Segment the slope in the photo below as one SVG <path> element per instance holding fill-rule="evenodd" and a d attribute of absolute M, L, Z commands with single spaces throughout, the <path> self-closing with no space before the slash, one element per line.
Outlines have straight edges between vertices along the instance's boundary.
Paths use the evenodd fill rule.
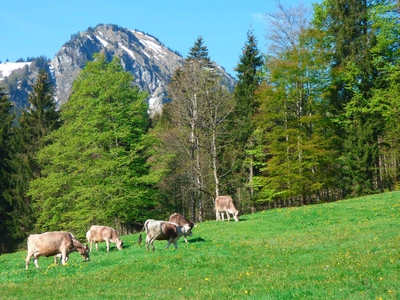
<path fill-rule="evenodd" d="M 400 191 L 332 203 L 283 209 L 276 209 L 243 216 L 239 222 L 224 223 L 212 221 L 201 223 L 194 230 L 194 235 L 187 244 L 180 240 L 178 250 L 164 250 L 165 242 L 155 242 L 156 252 L 146 252 L 145 247 L 137 245 L 138 234 L 122 237 L 127 247 L 121 251 L 113 249 L 107 254 L 104 243 L 100 247 L 100 251 L 91 253 L 91 262 L 82 263 L 79 255 L 73 253 L 67 266 L 54 266 L 52 258 L 40 258 L 41 270 L 31 267 L 27 272 L 24 268 L 26 251 L 0 256 L 0 285 L 4 299 L 53 299 L 57 294 L 59 298 L 110 298 L 120 297 L 127 299 L 215 299 L 219 298 L 238 299 L 245 297 L 256 299 L 302 299 L 306 298 L 339 299 L 395 299 L 400 297 L 399 269 L 400 215 Z"/>

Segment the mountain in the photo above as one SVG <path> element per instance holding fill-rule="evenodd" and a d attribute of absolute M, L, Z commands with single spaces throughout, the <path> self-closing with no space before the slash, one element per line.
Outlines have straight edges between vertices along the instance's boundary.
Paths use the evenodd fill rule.
<path fill-rule="evenodd" d="M 149 93 L 149 109 L 154 112 L 161 110 L 162 104 L 167 101 L 166 88 L 175 70 L 184 64 L 184 58 L 176 52 L 163 45 L 157 38 L 139 31 L 123 28 L 116 25 L 106 25 L 102 24 L 72 35 L 71 40 L 64 44 L 51 61 L 47 61 L 47 68 L 51 74 L 56 88 L 56 96 L 60 106 L 68 100 L 73 82 L 88 61 L 92 60 L 93 54 L 97 52 L 103 53 L 110 61 L 115 55 L 119 57 L 124 70 L 132 73 L 135 79 L 135 84 Z M 20 80 L 14 80 L 13 92 L 21 91 L 34 81 L 38 65 L 43 66 L 43 63 L 20 65 L 22 69 L 10 73 L 11 64 L 6 70 L 6 65 L 11 63 L 0 64 L 0 79 L 9 85 L 10 79 L 14 76 Z M 225 70 L 214 63 L 229 87 L 232 91 L 236 82 Z M 22 100 L 16 101 L 10 92 L 10 99 L 19 104 Z M 28 78 L 25 82 L 21 80 L 23 73 Z M 22 93 L 17 93 L 19 97 L 23 97 Z"/>

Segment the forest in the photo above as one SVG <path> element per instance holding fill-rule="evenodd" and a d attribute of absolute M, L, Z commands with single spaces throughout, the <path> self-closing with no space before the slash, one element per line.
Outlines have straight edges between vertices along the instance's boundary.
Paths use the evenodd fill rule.
<path fill-rule="evenodd" d="M 400 44 L 399 3 L 394 0 L 324 0 L 310 12 L 303 6 L 285 7 L 278 2 L 277 12 L 264 16 L 270 25 L 266 36 L 269 46 L 267 53 L 261 53 L 253 32 L 249 29 L 236 70 L 237 83 L 233 92 L 229 90 L 211 60 L 204 40 L 200 36 L 191 48 L 183 66 L 175 71 L 168 87 L 168 101 L 157 116 L 150 117 L 147 104 L 148 95 L 132 85 L 133 75 L 124 71 L 117 56 L 109 62 L 100 52 L 88 63 L 74 82 L 68 103 L 57 109 L 49 72 L 42 68 L 32 87 L 28 105 L 16 114 L 4 88 L 0 91 L 0 253 L 12 252 L 25 247 L 26 237 L 31 233 L 58 230 L 71 231 L 81 239 L 91 224 L 110 225 L 122 234 L 133 233 L 147 218 L 166 219 L 172 212 L 178 212 L 197 222 L 215 219 L 214 200 L 218 195 L 231 195 L 241 215 L 271 208 L 307 205 L 384 192 L 398 189 L 400 122 Z"/>

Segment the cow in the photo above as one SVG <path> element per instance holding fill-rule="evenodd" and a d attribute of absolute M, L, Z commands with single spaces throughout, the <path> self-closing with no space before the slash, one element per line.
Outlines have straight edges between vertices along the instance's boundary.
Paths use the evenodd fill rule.
<path fill-rule="evenodd" d="M 99 242 L 106 241 L 107 251 L 108 253 L 110 249 L 110 242 L 111 242 L 115 243 L 117 248 L 122 251 L 123 242 L 124 241 L 120 240 L 115 229 L 107 226 L 102 226 L 94 225 L 90 227 L 89 231 L 87 231 L 86 236 L 87 240 L 90 244 L 90 251 L 92 251 L 92 244 L 94 241 L 96 248 L 97 252 L 98 250 L 98 242 Z"/>
<path fill-rule="evenodd" d="M 151 219 L 147 219 L 145 223 L 143 228 L 139 235 L 138 244 L 140 245 L 142 238 L 142 233 L 145 229 L 146 233 L 146 248 L 149 252 L 149 245 L 152 245 L 153 252 L 155 249 L 153 244 L 154 240 L 167 240 L 166 250 L 172 242 L 174 245 L 175 249 L 179 249 L 178 248 L 177 242 L 181 236 L 192 236 L 191 229 L 189 225 L 180 226 L 174 223 L 166 221 L 159 221 Z"/>
<path fill-rule="evenodd" d="M 224 221 L 224 212 L 226 213 L 228 221 L 230 221 L 230 214 L 232 214 L 234 219 L 236 222 L 240 219 L 238 217 L 239 213 L 240 212 L 236 209 L 232 199 L 230 196 L 218 196 L 215 201 L 216 218 L 217 222 L 222 216 L 222 221 Z"/>
<path fill-rule="evenodd" d="M 174 223 L 180 226 L 183 226 L 188 225 L 190 228 L 191 229 L 196 226 L 193 222 L 186 219 L 185 217 L 178 213 L 175 213 L 170 216 L 169 221 L 170 222 Z M 185 235 L 183 236 L 186 243 L 188 243 L 188 241 Z"/>
<path fill-rule="evenodd" d="M 86 252 L 87 254 L 88 261 L 89 259 L 89 249 L 88 245 L 85 246 L 72 235 L 72 232 L 71 234 L 72 240 L 74 245 L 75 251 L 79 251 L 77 252 L 82 253 Z M 58 262 L 57 259 L 60 258 L 60 262 L 62 262 L 62 253 L 60 253 L 54 256 L 54 262 L 57 266 Z M 67 256 L 65 258 L 65 262 L 67 262 L 69 258 L 69 257 L 68 253 Z"/>
<path fill-rule="evenodd" d="M 26 260 L 26 270 L 33 255 L 34 259 L 34 262 L 37 268 L 39 268 L 38 262 L 38 258 L 41 256 L 49 257 L 50 256 L 55 256 L 55 262 L 58 256 L 61 258 L 61 262 L 64 266 L 68 259 L 68 255 L 72 252 L 76 251 L 84 257 L 88 262 L 89 258 L 89 251 L 87 245 L 83 246 L 70 232 L 60 231 L 56 231 L 52 232 L 48 232 L 40 234 L 32 234 L 28 237 L 27 242 L 27 248 L 28 248 Z"/>

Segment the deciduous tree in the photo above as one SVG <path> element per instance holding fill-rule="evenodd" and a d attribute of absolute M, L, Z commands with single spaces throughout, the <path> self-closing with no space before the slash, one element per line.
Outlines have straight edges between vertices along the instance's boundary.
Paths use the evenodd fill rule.
<path fill-rule="evenodd" d="M 144 213 L 148 215 L 155 201 L 154 191 L 151 187 L 156 179 L 149 175 L 149 169 L 146 163 L 146 135 L 149 124 L 149 118 L 147 112 L 146 94 L 132 86 L 133 79 L 130 73 L 124 72 L 118 58 L 114 58 L 111 62 L 107 62 L 104 55 L 96 55 L 94 61 L 88 63 L 74 82 L 70 99 L 60 111 L 64 125 L 50 135 L 49 139 L 52 143 L 40 151 L 38 157 L 43 167 L 43 175 L 33 181 L 29 192 L 35 201 L 35 208 L 39 213 L 36 228 L 40 230 L 71 230 L 82 236 L 89 225 L 98 223 L 115 227 L 124 232 L 134 220 L 142 220 Z"/>

